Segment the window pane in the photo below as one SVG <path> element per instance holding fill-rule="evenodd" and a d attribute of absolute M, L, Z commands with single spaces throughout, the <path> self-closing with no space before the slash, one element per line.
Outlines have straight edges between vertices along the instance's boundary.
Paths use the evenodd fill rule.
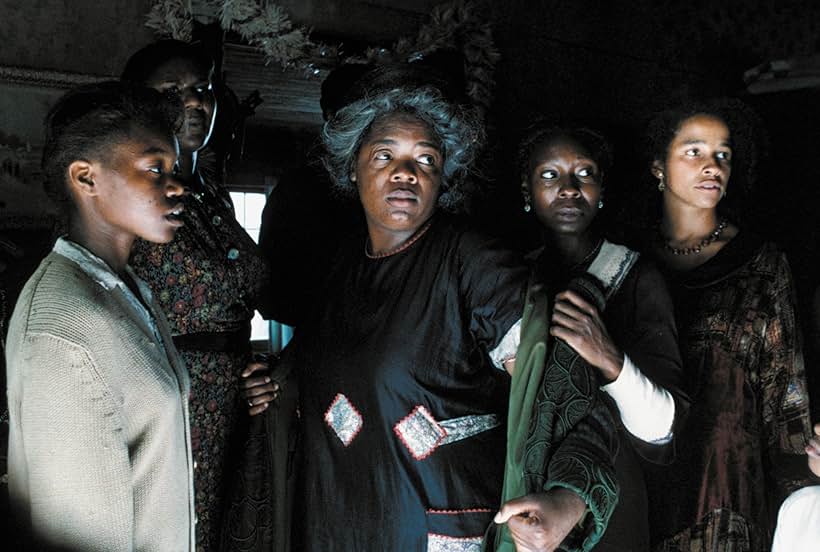
<path fill-rule="evenodd" d="M 241 192 L 229 192 L 234 205 L 237 220 L 243 228 L 246 226 L 245 221 L 245 200 L 244 198 L 245 194 Z"/>
<path fill-rule="evenodd" d="M 265 194 L 261 193 L 245 193 L 245 228 L 259 228 L 261 221 L 262 213 L 266 200 Z"/>
<path fill-rule="evenodd" d="M 261 215 L 266 199 L 265 194 L 256 192 L 241 192 L 231 191 L 230 195 L 234 204 L 236 219 L 254 241 L 258 243 L 261 220 Z M 251 340 L 256 341 L 268 341 L 270 336 L 268 322 L 263 319 L 259 312 L 255 312 L 251 324 Z"/>
<path fill-rule="evenodd" d="M 267 341 L 269 338 L 269 329 L 267 321 L 264 320 L 259 312 L 255 310 L 254 316 L 251 322 L 251 341 Z"/>

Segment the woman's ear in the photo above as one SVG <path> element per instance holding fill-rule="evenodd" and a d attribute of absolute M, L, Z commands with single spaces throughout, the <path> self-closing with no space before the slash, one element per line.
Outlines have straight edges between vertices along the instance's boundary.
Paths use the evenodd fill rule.
<path fill-rule="evenodd" d="M 97 195 L 98 189 L 94 181 L 95 167 L 93 163 L 85 160 L 74 160 L 68 167 L 69 188 L 82 195 L 91 196 Z"/>
<path fill-rule="evenodd" d="M 664 171 L 662 163 L 658 160 L 653 161 L 651 166 L 650 171 L 653 176 L 658 179 L 662 179 L 664 175 Z"/>

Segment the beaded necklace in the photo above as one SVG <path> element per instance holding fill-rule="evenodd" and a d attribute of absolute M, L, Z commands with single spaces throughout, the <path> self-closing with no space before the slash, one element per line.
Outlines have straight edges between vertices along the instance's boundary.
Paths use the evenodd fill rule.
<path fill-rule="evenodd" d="M 397 254 L 411 246 L 414 243 L 428 230 L 432 223 L 432 219 L 431 219 L 411 237 L 406 241 L 391 249 L 383 252 L 374 254 L 370 252 L 370 240 L 368 237 L 365 241 L 365 254 L 368 259 L 379 259 Z"/>
<path fill-rule="evenodd" d="M 708 235 L 704 238 L 696 245 L 692 247 L 678 248 L 672 247 L 660 232 L 660 224 L 657 228 L 658 236 L 665 250 L 670 252 L 674 255 L 687 255 L 700 253 L 702 249 L 714 242 L 720 237 L 723 231 L 727 227 L 728 223 L 725 219 L 720 221 L 717 227 Z"/>

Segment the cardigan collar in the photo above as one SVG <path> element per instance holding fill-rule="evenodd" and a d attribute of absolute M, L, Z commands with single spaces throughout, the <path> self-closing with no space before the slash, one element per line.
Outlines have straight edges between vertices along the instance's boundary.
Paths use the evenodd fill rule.
<path fill-rule="evenodd" d="M 140 293 L 142 301 L 137 298 L 132 291 L 105 261 L 82 246 L 64 237 L 59 237 L 53 248 L 53 252 L 58 254 L 77 264 L 89 277 L 107 291 L 113 291 L 118 290 L 153 332 L 157 340 L 161 342 L 160 335 L 156 325 L 155 314 L 144 305 L 153 305 L 153 297 L 149 286 L 135 274 L 129 265 L 124 269 L 136 284 Z"/>

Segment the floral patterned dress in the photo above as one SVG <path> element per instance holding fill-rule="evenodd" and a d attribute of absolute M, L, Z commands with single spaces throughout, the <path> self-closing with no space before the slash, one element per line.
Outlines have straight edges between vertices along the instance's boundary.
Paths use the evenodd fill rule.
<path fill-rule="evenodd" d="M 186 197 L 185 224 L 170 244 L 154 244 L 138 240 L 133 249 L 131 264 L 138 275 L 150 285 L 170 323 L 175 343 L 188 367 L 192 383 L 190 400 L 192 449 L 195 462 L 195 496 L 197 520 L 197 550 L 215 550 L 224 506 L 224 477 L 227 472 L 234 427 L 241 409 L 238 382 L 239 376 L 249 358 L 250 321 L 263 284 L 267 278 L 267 268 L 255 243 L 235 219 L 232 203 L 226 190 L 218 186 L 203 184 L 201 191 Z"/>

